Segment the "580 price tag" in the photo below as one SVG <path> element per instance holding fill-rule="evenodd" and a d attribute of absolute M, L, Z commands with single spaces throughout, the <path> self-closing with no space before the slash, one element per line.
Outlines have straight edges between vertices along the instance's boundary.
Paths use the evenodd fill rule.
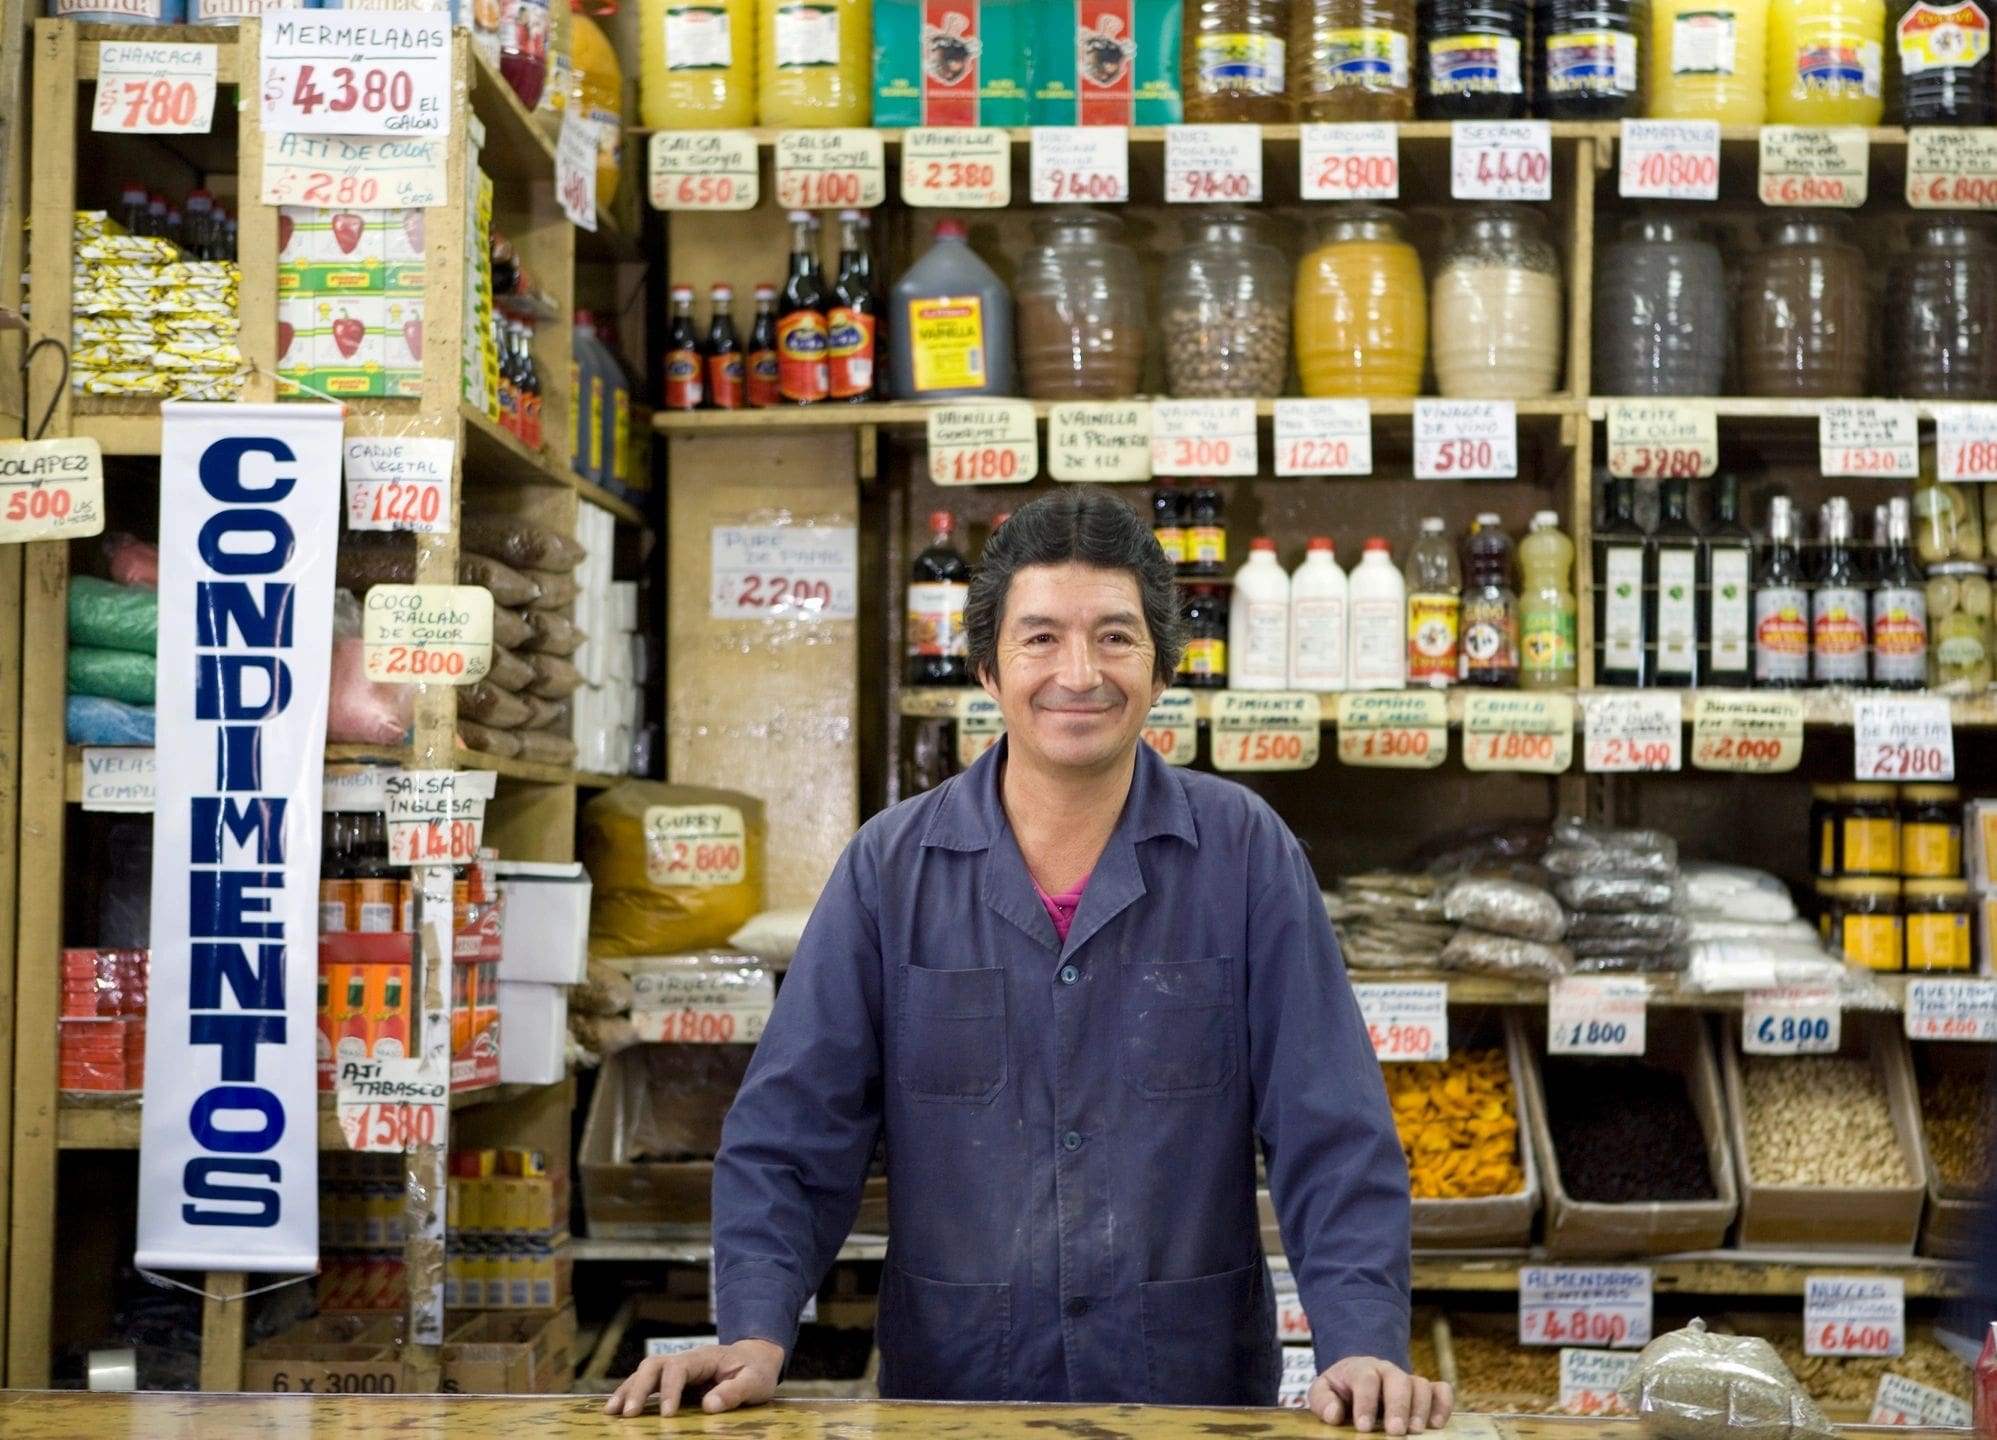
<path fill-rule="evenodd" d="M 760 199 L 760 178 L 757 147 L 753 135 L 738 131 L 703 130 L 654 132 L 648 144 L 648 194 L 653 208 L 665 211 L 713 210 L 734 211 L 753 209 Z"/>
<path fill-rule="evenodd" d="M 1167 203 L 1250 203 L 1262 200 L 1262 137 L 1260 125 L 1219 124 L 1166 126 L 1165 185 Z"/>
<path fill-rule="evenodd" d="M 1857 208 L 1865 203 L 1869 173 L 1869 140 L 1864 128 L 1854 126 L 1827 128 L 1763 125 L 1759 140 L 1759 195 L 1764 204 L 1783 207 Z"/>
<path fill-rule="evenodd" d="M 1087 126 L 1083 127 L 1033 127 L 1030 142 L 1030 190 L 1032 203 L 1120 203 L 1128 200 L 1128 130 L 1121 126 Z"/>
<path fill-rule="evenodd" d="M 1414 473 L 1416 479 L 1508 479 L 1517 477 L 1517 438 L 1516 403 L 1509 401 L 1463 401 L 1416 399 L 1414 409 Z"/>
<path fill-rule="evenodd" d="M 1339 760 L 1344 764 L 1364 768 L 1437 768 L 1443 764 L 1448 750 L 1447 709 L 1445 696 L 1432 690 L 1370 693 L 1350 692 L 1339 693 L 1336 704 Z"/>
<path fill-rule="evenodd" d="M 1367 123 L 1359 124 L 1308 124 L 1301 128 L 1300 159 L 1300 193 L 1305 200 L 1396 199 L 1399 195 L 1398 130 L 1392 123 Z"/>
<path fill-rule="evenodd" d="M 1460 121 L 1452 124 L 1451 195 L 1457 200 L 1541 201 L 1551 200 L 1552 147 L 1549 121 Z"/>
<path fill-rule="evenodd" d="M 1274 410 L 1275 471 L 1278 476 L 1371 475 L 1373 463 L 1369 404 L 1364 400 L 1311 399 L 1277 399 Z"/>
<path fill-rule="evenodd" d="M 1806 1277 L 1804 1344 L 1805 1354 L 1829 1356 L 1896 1357 L 1903 1353 L 1905 1345 L 1904 1281 L 1896 1277 L 1811 1276 Z"/>
<path fill-rule="evenodd" d="M 130 133 L 208 133 L 211 129 L 216 87 L 218 46 L 207 44 L 164 44 L 104 42 L 100 47 L 97 97 L 92 116 L 92 131 Z"/>
<path fill-rule="evenodd" d="M 1645 1052 L 1648 985 L 1639 977 L 1574 976 L 1555 982 L 1548 991 L 1548 1054 L 1555 1055 L 1571 1054 L 1640 1056 Z"/>
<path fill-rule="evenodd" d="M 1650 1342 L 1652 1322 L 1652 1271 L 1646 1267 L 1588 1268 L 1529 1266 L 1519 1270 L 1519 1341 L 1521 1345 L 1641 1349 Z"/>
<path fill-rule="evenodd" d="M 1941 699 L 1903 700 L 1863 697 L 1854 701 L 1855 777 L 1861 781 L 1901 781 L 1946 782 L 1955 778 L 1953 732 L 1948 702 Z"/>
<path fill-rule="evenodd" d="M 1841 1043 L 1841 1010 L 1837 991 L 1830 987 L 1787 987 L 1745 992 L 1743 999 L 1742 1051 L 1747 1054 L 1793 1055 L 1835 1055 Z"/>
<path fill-rule="evenodd" d="M 1152 406 L 1152 471 L 1158 476 L 1255 476 L 1259 466 L 1255 405 L 1253 400 L 1160 400 Z"/>
<path fill-rule="evenodd" d="M 406 137 L 447 135 L 451 126 L 450 17 L 445 13 L 316 12 L 280 12 L 264 17 L 261 56 L 262 125 L 266 133 L 392 135 Z"/>
<path fill-rule="evenodd" d="M 1320 754 L 1321 702 L 1316 694 L 1300 692 L 1229 692 L 1215 695 L 1212 722 L 1212 757 L 1215 768 L 1224 771 L 1272 771 L 1309 769 L 1316 765 Z"/>
<path fill-rule="evenodd" d="M 1429 1062 L 1446 1060 L 1448 1053 L 1447 985 L 1440 983 L 1354 983 L 1352 987 L 1378 1059 L 1383 1062 Z"/>
<path fill-rule="evenodd" d="M 1627 120 L 1622 121 L 1619 193 L 1623 198 L 1654 198 L 1709 201 L 1718 199 L 1719 124 L 1709 120 Z"/>

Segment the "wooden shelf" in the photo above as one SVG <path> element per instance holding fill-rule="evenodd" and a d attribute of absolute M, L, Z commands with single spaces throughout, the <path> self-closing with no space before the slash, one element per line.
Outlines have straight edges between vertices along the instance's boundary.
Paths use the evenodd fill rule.
<path fill-rule="evenodd" d="M 658 411 L 653 417 L 654 428 L 662 433 L 849 430 L 867 426 L 918 430 L 926 425 L 928 415 L 944 403 L 890 402 L 862 404 L 825 404 L 728 411 Z M 1582 416 L 1586 408 L 1585 402 L 1563 397 L 1517 402 L 1517 417 L 1523 422 Z M 1369 401 L 1373 419 L 1411 421 L 1416 401 L 1409 399 L 1384 399 Z M 1272 419 L 1275 411 L 1275 399 L 1266 398 L 1255 401 L 1258 419 Z M 1054 402 L 1040 400 L 1030 401 L 1037 419 L 1045 421 Z M 1141 396 L 1130 400 L 1148 403 L 1171 397 Z"/>
<path fill-rule="evenodd" d="M 1641 403 L 1665 403 L 1710 407 L 1719 420 L 1809 422 L 1810 443 L 1815 444 L 1816 423 L 1828 405 L 1843 403 L 1903 403 L 1913 406 L 1921 420 L 1934 421 L 1938 405 L 1961 402 L 1900 401 L 1892 397 L 1851 397 L 1841 400 L 1807 399 L 1780 399 L 1734 396 L 1708 397 L 1635 397 L 1591 396 L 1587 402 L 1587 411 L 1592 420 L 1605 421 L 1611 406 L 1625 399 Z"/>
<path fill-rule="evenodd" d="M 565 785 L 588 789 L 608 788 L 630 777 L 544 765 L 458 748 L 451 753 L 450 763 L 459 769 L 487 771 L 508 779 L 537 784 Z M 326 766 L 337 769 L 356 769 L 366 765 L 392 765 L 411 769 L 418 763 L 411 748 L 362 744 L 329 744 L 326 748 Z M 83 750 L 120 749 L 144 750 L 152 747 L 68 746 L 65 751 L 64 784 L 66 802 L 79 805 L 83 800 Z"/>
<path fill-rule="evenodd" d="M 647 523 L 645 515 L 637 506 L 601 487 L 580 477 L 573 477 L 573 484 L 579 496 L 584 500 L 608 511 L 620 522 L 633 526 L 642 527 Z"/>
<path fill-rule="evenodd" d="M 1448 144 L 1451 138 L 1451 121 L 1416 121 L 1399 123 L 1396 127 L 1401 144 Z M 1615 122 L 1550 121 L 1553 140 L 1613 138 L 1620 130 Z M 1164 148 L 1167 126 L 1137 126 L 1128 128 L 1129 145 L 1134 148 Z M 1303 127 L 1295 124 L 1266 124 L 1261 127 L 1264 144 L 1296 145 L 1300 140 Z M 737 132 L 751 135 L 760 150 L 772 151 L 785 127 L 750 127 Z M 898 150 L 908 129 L 901 127 L 875 127 L 886 149 Z M 1005 131 L 1022 154 L 1031 142 L 1032 127 L 1012 127 Z M 627 134 L 643 138 L 655 132 L 639 127 L 627 127 Z"/>
<path fill-rule="evenodd" d="M 82 1092 L 66 1092 L 61 1095 L 58 1116 L 58 1148 L 65 1150 L 131 1150 L 139 1148 L 142 1104 L 138 1094 L 99 1095 Z M 547 1087 L 514 1084 L 453 1093 L 450 1101 L 452 1111 L 487 1105 L 504 1104 Z M 318 1145 L 323 1151 L 346 1149 L 332 1094 L 322 1092 L 318 1098 Z"/>
<path fill-rule="evenodd" d="M 485 142 L 479 151 L 479 168 L 496 181 L 553 181 L 556 143 L 540 128 L 501 73 L 473 47 L 472 109 L 486 130 Z"/>

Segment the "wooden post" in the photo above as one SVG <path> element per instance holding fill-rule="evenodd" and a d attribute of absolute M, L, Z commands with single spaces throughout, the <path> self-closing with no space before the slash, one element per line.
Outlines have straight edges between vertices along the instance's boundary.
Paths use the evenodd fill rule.
<path fill-rule="evenodd" d="M 207 1293 L 203 1301 L 202 1345 L 200 1368 L 200 1390 L 212 1392 L 234 1392 L 242 1389 L 245 1316 L 244 1312 L 245 1274 L 239 1271 L 209 1271 L 206 1276 Z"/>

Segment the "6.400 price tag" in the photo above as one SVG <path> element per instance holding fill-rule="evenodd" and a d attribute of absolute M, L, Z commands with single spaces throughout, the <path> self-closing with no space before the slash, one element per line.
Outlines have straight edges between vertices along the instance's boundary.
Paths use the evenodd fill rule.
<path fill-rule="evenodd" d="M 1440 983 L 1354 983 L 1352 987 L 1378 1059 L 1383 1062 L 1440 1062 L 1448 1057 L 1447 985 Z"/>
<path fill-rule="evenodd" d="M 1804 1348 L 1807 1355 L 1885 1357 L 1900 1356 L 1905 1346 L 1904 1281 L 1895 1277 L 1835 1276 L 1809 1275 L 1805 1281 Z"/>
<path fill-rule="evenodd" d="M 1648 1267 L 1588 1268 L 1529 1266 L 1519 1269 L 1519 1341 L 1520 1345 L 1640 1349 L 1650 1342 L 1652 1323 L 1652 1272 Z"/>

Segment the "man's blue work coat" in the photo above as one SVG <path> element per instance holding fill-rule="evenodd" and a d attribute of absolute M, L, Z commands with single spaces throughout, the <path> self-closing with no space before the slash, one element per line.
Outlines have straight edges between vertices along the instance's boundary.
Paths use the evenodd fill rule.
<path fill-rule="evenodd" d="M 1309 864 L 1296 840 L 1263 800 L 1233 781 L 1170 767 L 1143 745 L 1121 819 L 1091 876 L 1065 945 L 1038 897 L 1000 803 L 1003 741 L 964 774 L 869 821 L 845 851 L 811 918 L 725 1128 L 713 1187 L 719 1337 L 794 1343 L 798 1315 L 851 1227 L 880 1126 L 886 1125 L 891 1236 L 878 1305 L 879 1385 L 884 1398 L 1263 1405 L 1276 1400 L 1280 1360 L 1255 1198 L 1257 1138 L 1321 1368 L 1356 1354 L 1407 1364 L 1410 1186 L 1379 1070 Z"/>

